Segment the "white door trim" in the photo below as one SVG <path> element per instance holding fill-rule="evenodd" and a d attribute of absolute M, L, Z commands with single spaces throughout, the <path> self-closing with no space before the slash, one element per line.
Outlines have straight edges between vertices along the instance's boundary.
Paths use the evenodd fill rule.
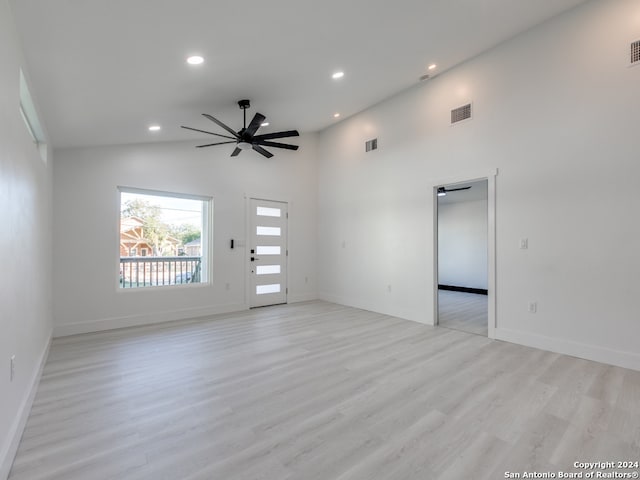
<path fill-rule="evenodd" d="M 488 338 L 495 339 L 495 332 L 497 327 L 496 304 L 496 196 L 495 191 L 498 169 L 492 169 L 487 171 L 477 172 L 471 172 L 450 177 L 430 180 L 429 183 L 433 192 L 433 246 L 433 261 L 434 309 L 431 320 L 430 325 L 437 325 L 438 317 L 438 214 L 437 187 L 444 185 L 448 186 L 482 180 L 486 180 L 488 185 L 488 233 L 487 244 L 488 250 L 487 254 L 488 268 Z"/>

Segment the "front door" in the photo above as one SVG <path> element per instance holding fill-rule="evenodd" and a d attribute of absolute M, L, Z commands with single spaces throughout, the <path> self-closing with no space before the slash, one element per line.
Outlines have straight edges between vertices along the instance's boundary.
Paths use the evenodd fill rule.
<path fill-rule="evenodd" d="M 249 248 L 250 286 L 250 307 L 256 307 L 287 303 L 287 221 L 288 217 L 287 208 L 287 203 L 267 200 L 250 199 L 250 244 Z"/>

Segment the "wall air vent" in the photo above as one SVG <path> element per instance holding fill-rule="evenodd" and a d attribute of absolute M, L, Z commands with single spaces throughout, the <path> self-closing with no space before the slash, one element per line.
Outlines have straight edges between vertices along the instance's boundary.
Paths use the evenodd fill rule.
<path fill-rule="evenodd" d="M 451 125 L 471 118 L 471 103 L 465 105 L 452 110 L 451 111 Z"/>
<path fill-rule="evenodd" d="M 368 152 L 372 151 L 377 149 L 377 138 L 365 142 L 365 151 Z"/>
<path fill-rule="evenodd" d="M 636 65 L 640 64 L 640 40 L 639 40 L 632 43 L 631 42 L 630 49 L 630 65 Z"/>

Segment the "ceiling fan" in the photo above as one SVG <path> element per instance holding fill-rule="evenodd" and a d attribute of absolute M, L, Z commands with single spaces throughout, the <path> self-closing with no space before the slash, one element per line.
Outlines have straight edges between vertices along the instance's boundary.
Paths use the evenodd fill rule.
<path fill-rule="evenodd" d="M 231 136 L 198 129 L 185 126 L 181 126 L 181 128 L 209 134 L 219 137 L 225 138 L 230 140 L 203 145 L 199 145 L 195 148 L 200 148 L 218 145 L 235 143 L 236 147 L 230 156 L 236 157 L 242 150 L 252 149 L 264 156 L 269 158 L 274 155 L 262 147 L 270 147 L 281 148 L 291 150 L 298 150 L 299 146 L 271 141 L 269 140 L 288 137 L 299 136 L 298 130 L 293 130 L 256 135 L 256 133 L 267 117 L 256 112 L 248 127 L 246 123 L 246 111 L 250 106 L 250 100 L 240 100 L 238 103 L 240 109 L 242 109 L 244 114 L 244 125 L 242 129 L 237 132 L 219 120 L 208 114 L 201 114 L 228 132 Z"/>
<path fill-rule="evenodd" d="M 445 187 L 438 187 L 437 192 L 437 196 L 445 196 L 447 193 L 452 192 L 463 190 L 467 190 L 471 188 L 471 186 L 467 186 L 467 187 L 448 189 Z"/>

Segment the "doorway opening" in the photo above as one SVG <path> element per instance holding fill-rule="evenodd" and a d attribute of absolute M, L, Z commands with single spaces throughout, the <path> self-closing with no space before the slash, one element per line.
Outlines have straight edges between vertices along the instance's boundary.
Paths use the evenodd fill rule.
<path fill-rule="evenodd" d="M 435 283 L 436 325 L 478 335 L 493 337 L 489 322 L 490 290 L 489 272 L 490 262 L 490 229 L 489 180 L 485 178 L 471 181 L 442 184 L 435 187 L 436 209 L 436 270 Z"/>

